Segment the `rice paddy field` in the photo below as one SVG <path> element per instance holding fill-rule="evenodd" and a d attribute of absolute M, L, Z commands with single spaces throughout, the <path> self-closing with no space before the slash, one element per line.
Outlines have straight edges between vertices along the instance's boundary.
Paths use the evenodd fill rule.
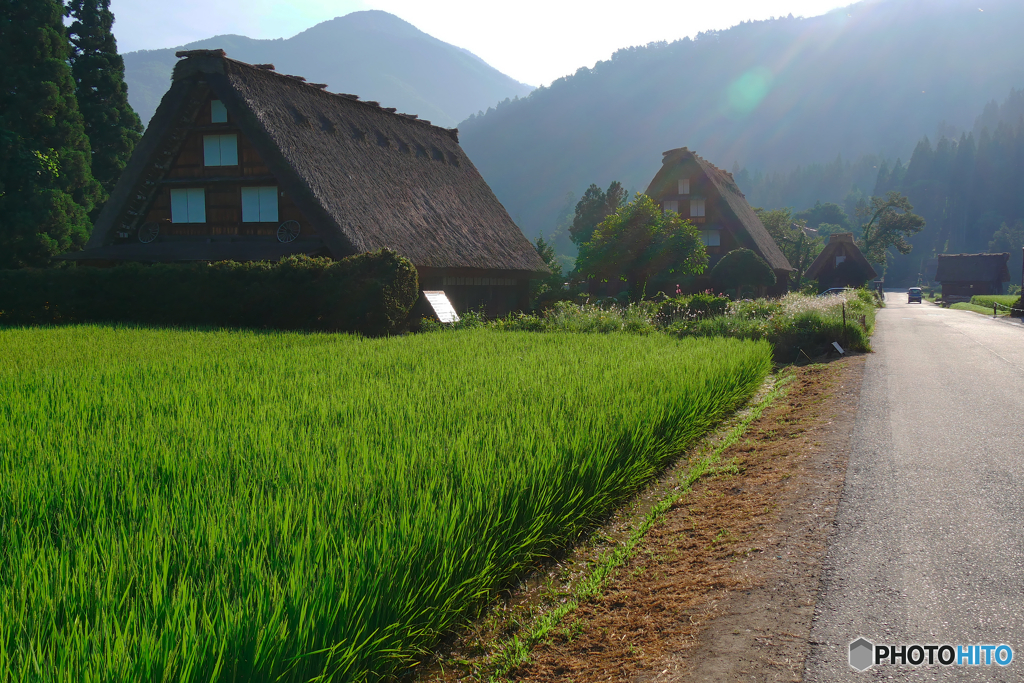
<path fill-rule="evenodd" d="M 683 449 L 750 397 L 770 370 L 771 348 L 765 343 L 618 334 L 596 335 L 469 330 L 384 339 L 331 335 L 81 327 L 0 330 L 0 681 L 373 681 L 404 672 L 523 569 L 599 520 Z"/>

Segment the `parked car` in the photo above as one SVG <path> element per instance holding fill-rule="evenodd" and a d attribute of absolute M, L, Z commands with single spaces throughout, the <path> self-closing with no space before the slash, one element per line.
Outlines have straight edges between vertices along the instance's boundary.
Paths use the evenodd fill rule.
<path fill-rule="evenodd" d="M 918 287 L 913 287 L 908 289 L 908 303 L 922 303 L 922 289 Z"/>
<path fill-rule="evenodd" d="M 838 288 L 831 288 L 824 291 L 818 294 L 819 297 L 838 295 L 843 293 L 854 289 L 850 287 L 840 287 Z"/>

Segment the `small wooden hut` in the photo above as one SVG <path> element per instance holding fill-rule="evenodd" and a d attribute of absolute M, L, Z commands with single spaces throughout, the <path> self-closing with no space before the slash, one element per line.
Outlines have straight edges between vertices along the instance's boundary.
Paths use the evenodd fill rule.
<path fill-rule="evenodd" d="M 709 272 L 723 255 L 735 249 L 744 248 L 752 250 L 765 260 L 775 273 L 777 280 L 776 285 L 768 289 L 768 295 L 775 296 L 787 292 L 789 275 L 794 270 L 739 189 L 731 174 L 718 168 L 687 148 L 683 148 L 663 152 L 663 165 L 649 185 L 646 194 L 666 211 L 675 211 L 698 225 L 709 257 L 708 269 L 689 289 L 700 292 L 711 287 Z"/>
<path fill-rule="evenodd" d="M 823 250 L 810 265 L 805 273 L 805 277 L 808 281 L 817 280 L 821 291 L 842 287 L 863 287 L 868 281 L 877 277 L 877 273 L 855 243 L 853 233 L 837 233 L 830 235 L 828 242 Z"/>
<path fill-rule="evenodd" d="M 278 260 L 290 254 L 323 255 L 338 259 L 387 247 L 410 259 L 418 269 L 421 290 L 443 290 L 459 312 L 484 306 L 488 314 L 500 315 L 527 306 L 529 278 L 550 274 L 535 250 L 509 216 L 458 143 L 458 133 L 351 95 L 332 93 L 299 77 L 276 73 L 272 65 L 252 65 L 229 59 L 221 49 L 180 52 L 170 87 L 99 218 L 86 249 L 64 258 L 97 265 L 126 261 L 157 262 Z"/>
<path fill-rule="evenodd" d="M 935 278 L 942 286 L 942 301 L 947 302 L 965 301 L 976 295 L 1002 294 L 1003 284 L 1010 279 L 1008 267 L 1009 253 L 955 254 L 939 254 Z"/>

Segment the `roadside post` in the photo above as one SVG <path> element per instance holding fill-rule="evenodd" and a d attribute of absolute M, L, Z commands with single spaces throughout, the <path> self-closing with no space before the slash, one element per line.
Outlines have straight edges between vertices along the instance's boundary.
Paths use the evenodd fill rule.
<path fill-rule="evenodd" d="M 842 342 L 844 346 L 847 344 L 846 333 L 846 314 L 845 301 L 843 301 L 842 306 Z"/>

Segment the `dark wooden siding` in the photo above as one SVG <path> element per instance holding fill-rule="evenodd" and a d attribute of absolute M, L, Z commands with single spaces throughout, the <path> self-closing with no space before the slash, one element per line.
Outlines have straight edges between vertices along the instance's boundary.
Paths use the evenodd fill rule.
<path fill-rule="evenodd" d="M 211 124 L 209 100 L 200 110 L 194 126 L 167 175 L 168 182 L 158 192 L 143 221 L 161 224 L 161 236 L 195 236 L 238 235 L 276 237 L 277 228 L 283 221 L 294 220 L 299 221 L 304 237 L 316 234 L 315 227 L 306 219 L 287 193 L 281 190 L 266 164 L 251 143 L 234 125 L 229 111 L 227 123 Z M 271 223 L 243 223 L 241 209 L 241 188 L 245 186 L 273 186 L 278 186 L 278 221 Z M 196 187 L 204 187 L 206 192 L 206 223 L 171 223 L 170 190 Z M 204 136 L 213 134 L 237 134 L 239 164 L 234 166 L 204 166 Z"/>

